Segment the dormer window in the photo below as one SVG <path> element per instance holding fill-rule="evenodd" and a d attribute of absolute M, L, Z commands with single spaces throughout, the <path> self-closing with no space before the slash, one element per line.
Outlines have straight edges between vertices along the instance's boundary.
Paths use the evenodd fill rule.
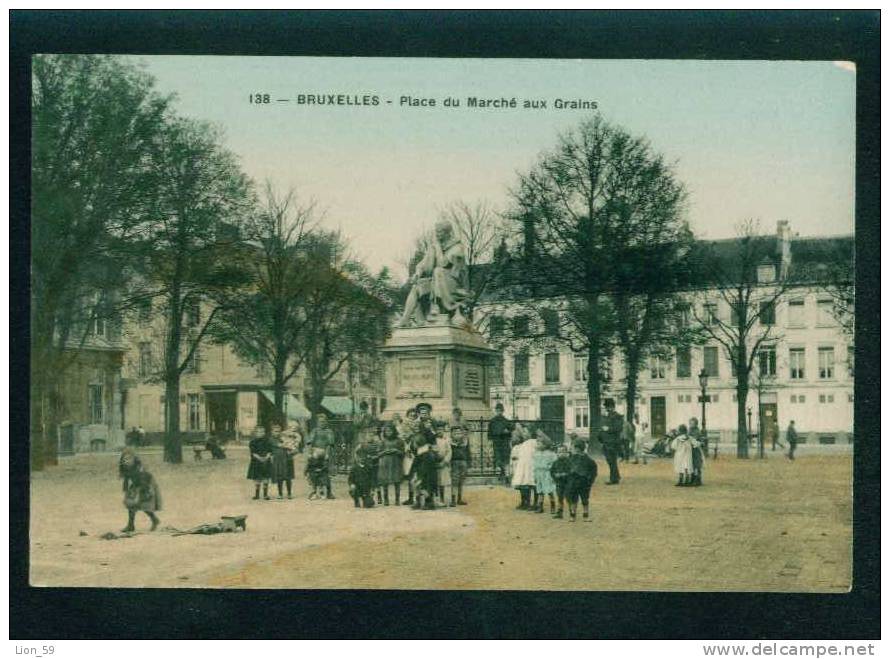
<path fill-rule="evenodd" d="M 776 278 L 775 265 L 771 263 L 766 263 L 758 266 L 757 273 L 757 277 L 758 283 L 769 283 L 774 282 Z"/>

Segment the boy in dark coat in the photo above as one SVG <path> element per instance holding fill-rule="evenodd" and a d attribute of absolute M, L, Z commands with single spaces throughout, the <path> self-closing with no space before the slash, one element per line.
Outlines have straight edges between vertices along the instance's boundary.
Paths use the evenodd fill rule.
<path fill-rule="evenodd" d="M 569 458 L 569 472 L 566 485 L 566 497 L 569 503 L 569 510 L 571 522 L 576 520 L 578 499 L 580 499 L 583 506 L 583 515 L 584 521 L 589 521 L 589 497 L 591 488 L 597 476 L 597 466 L 595 462 L 585 451 L 585 443 L 579 439 L 573 446 L 573 452 Z"/>
<path fill-rule="evenodd" d="M 562 519 L 566 494 L 566 487 L 571 468 L 568 449 L 563 445 L 557 450 L 557 458 L 551 466 L 551 475 L 556 485 L 558 504 L 558 508 L 556 512 L 553 516 L 554 519 Z"/>

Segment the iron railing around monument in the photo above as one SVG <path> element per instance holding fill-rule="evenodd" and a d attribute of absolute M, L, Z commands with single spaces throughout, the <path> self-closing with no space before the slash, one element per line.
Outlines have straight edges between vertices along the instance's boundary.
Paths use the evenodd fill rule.
<path fill-rule="evenodd" d="M 467 475 L 484 477 L 498 475 L 498 470 L 495 460 L 494 447 L 488 435 L 488 420 L 481 418 L 465 418 L 464 421 L 469 431 L 470 463 Z M 333 457 L 333 462 L 336 473 L 343 474 L 347 473 L 352 464 L 352 458 L 358 435 L 357 426 L 348 420 L 333 420 L 328 423 L 334 431 L 336 440 Z M 564 423 L 560 420 L 545 420 L 518 421 L 530 431 L 541 429 L 553 442 L 562 443 L 565 437 Z"/>

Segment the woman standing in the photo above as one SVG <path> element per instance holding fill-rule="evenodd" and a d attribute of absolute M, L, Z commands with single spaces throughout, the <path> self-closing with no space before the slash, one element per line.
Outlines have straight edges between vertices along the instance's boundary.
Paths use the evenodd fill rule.
<path fill-rule="evenodd" d="M 397 434 L 396 427 L 391 421 L 383 425 L 382 430 L 381 448 L 379 456 L 377 476 L 379 485 L 383 491 L 383 505 L 390 506 L 389 493 L 389 486 L 393 485 L 395 497 L 395 505 L 400 505 L 400 487 L 403 476 L 403 459 L 405 452 L 404 444 Z"/>
<path fill-rule="evenodd" d="M 271 472 L 271 458 L 272 448 L 266 436 L 265 429 L 261 426 L 257 426 L 254 432 L 254 436 L 249 445 L 250 461 L 247 473 L 247 478 L 255 483 L 255 493 L 254 500 L 258 500 L 260 496 L 260 487 L 262 486 L 264 499 L 269 501 L 268 488 Z"/>

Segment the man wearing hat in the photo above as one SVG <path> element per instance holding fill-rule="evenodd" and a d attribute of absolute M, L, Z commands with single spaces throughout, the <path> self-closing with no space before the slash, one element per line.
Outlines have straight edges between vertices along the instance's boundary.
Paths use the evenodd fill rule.
<path fill-rule="evenodd" d="M 620 483 L 620 475 L 618 467 L 618 459 L 622 449 L 623 441 L 623 430 L 624 426 L 623 419 L 615 410 L 614 399 L 608 398 L 604 402 L 605 414 L 601 417 L 598 434 L 598 438 L 603 448 L 604 454 L 610 470 L 610 477 L 607 486 Z"/>
<path fill-rule="evenodd" d="M 500 477 L 507 484 L 507 467 L 510 462 L 510 452 L 511 450 L 510 441 L 513 430 L 513 424 L 504 417 L 504 407 L 499 401 L 495 407 L 495 414 L 489 422 L 488 431 L 488 436 L 493 445 L 495 465 L 498 469 Z"/>

